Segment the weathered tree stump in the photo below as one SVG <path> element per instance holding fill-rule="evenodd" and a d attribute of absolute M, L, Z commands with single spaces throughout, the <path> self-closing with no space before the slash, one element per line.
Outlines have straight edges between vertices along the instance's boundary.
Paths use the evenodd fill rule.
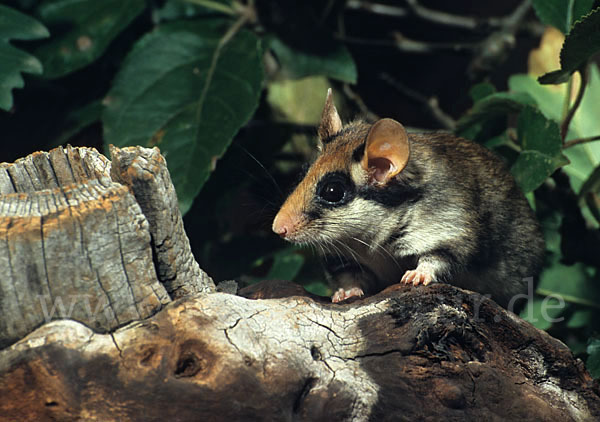
<path fill-rule="evenodd" d="M 164 161 L 156 150 L 137 149 L 113 150 L 113 164 L 92 150 L 68 149 L 35 154 L 0 171 L 1 216 L 0 269 L 10 276 L 0 281 L 0 339 L 0 421 L 158 421 L 305 420 L 309 421 L 424 420 L 538 420 L 583 421 L 600 419 L 600 388 L 565 345 L 478 294 L 441 284 L 415 287 L 395 286 L 373 297 L 344 304 L 331 304 L 328 300 L 307 294 L 301 287 L 282 281 L 265 282 L 241 290 L 238 295 L 214 292 L 212 281 L 196 266 L 189 249 Z M 38 290 L 54 298 L 74 293 L 111 298 L 100 314 L 73 311 L 71 318 L 47 322 L 35 299 Z M 75 168 L 62 175 L 58 162 L 66 169 Z"/>
<path fill-rule="evenodd" d="M 175 195 L 164 161 L 157 150 L 134 148 L 112 150 L 116 166 L 92 148 L 56 148 L 48 153 L 37 152 L 12 164 L 1 163 L 0 168 L 0 310 L 0 348 L 14 342 L 45 322 L 59 318 L 70 318 L 85 323 L 98 332 L 107 332 L 132 321 L 147 318 L 180 293 L 191 293 L 214 289 L 213 283 L 199 268 L 192 255 L 184 233 Z"/>

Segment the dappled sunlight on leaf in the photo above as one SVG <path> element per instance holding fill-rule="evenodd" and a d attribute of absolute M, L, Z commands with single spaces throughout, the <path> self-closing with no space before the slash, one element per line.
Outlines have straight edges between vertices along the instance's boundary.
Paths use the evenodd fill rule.
<path fill-rule="evenodd" d="M 319 76 L 293 80 L 284 80 L 272 82 L 269 86 L 267 96 L 267 101 L 276 113 L 275 117 L 285 121 L 299 124 L 316 125 L 320 122 L 321 111 L 327 91 L 331 84 L 326 77 Z"/>
<path fill-rule="evenodd" d="M 565 39 L 564 34 L 552 26 L 547 26 L 541 39 L 539 47 L 531 51 L 528 58 L 528 74 L 537 79 L 538 77 L 554 70 L 560 68 L 560 51 Z M 577 73 L 573 75 L 571 94 L 571 99 L 574 99 L 579 88 L 581 80 L 580 75 Z M 567 88 L 567 83 L 555 85 L 541 85 L 548 90 L 559 92 L 564 95 Z"/>

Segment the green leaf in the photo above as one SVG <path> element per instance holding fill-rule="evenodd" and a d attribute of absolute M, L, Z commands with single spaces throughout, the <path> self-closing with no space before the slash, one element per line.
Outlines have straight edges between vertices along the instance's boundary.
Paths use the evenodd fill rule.
<path fill-rule="evenodd" d="M 517 127 L 519 139 L 523 150 L 532 150 L 537 151 L 552 157 L 560 153 L 562 148 L 562 141 L 560 135 L 559 128 L 557 123 L 547 118 L 536 108 L 527 105 L 519 115 Z"/>
<path fill-rule="evenodd" d="M 178 19 L 200 17 L 198 16 L 214 15 L 215 13 L 223 13 L 229 15 L 235 15 L 235 11 L 231 0 L 167 0 L 159 7 L 154 8 L 152 12 L 152 21 L 157 24 Z"/>
<path fill-rule="evenodd" d="M 546 117 L 560 123 L 562 110 L 562 104 L 564 100 L 564 95 L 560 91 L 548 89 L 549 88 L 539 84 L 537 80 L 529 75 L 523 74 L 511 75 L 508 82 L 509 90 L 512 92 L 526 94 L 534 99 L 534 103 Z"/>
<path fill-rule="evenodd" d="M 584 183 L 579 193 L 579 198 L 583 197 L 590 192 L 595 193 L 600 193 L 600 166 L 597 166 L 592 173 L 588 179 Z"/>
<path fill-rule="evenodd" d="M 482 82 L 472 86 L 469 91 L 469 94 L 473 102 L 476 103 L 482 99 L 496 92 L 494 85 L 488 82 Z"/>
<path fill-rule="evenodd" d="M 531 106 L 525 106 L 519 115 L 517 126 L 517 131 L 522 151 L 511 169 L 516 181 L 524 192 L 531 192 L 541 185 L 556 169 L 570 162 L 561 154 L 562 144 L 558 124 L 544 116 L 541 111 Z"/>
<path fill-rule="evenodd" d="M 314 281 L 302 286 L 310 293 L 320 296 L 324 296 L 328 297 L 332 293 L 330 288 L 325 282 L 319 281 Z"/>
<path fill-rule="evenodd" d="M 576 71 L 581 69 L 600 49 L 600 7 L 595 9 L 579 21 L 577 21 L 566 38 L 561 50 L 560 55 L 561 69 L 559 70 L 550 72 L 538 78 L 538 81 L 543 84 L 556 84 L 566 82 L 571 74 Z"/>
<path fill-rule="evenodd" d="M 600 377 L 600 339 L 594 339 L 589 342 L 587 349 L 588 357 L 586 363 L 586 367 L 592 376 L 592 377 L 596 378 Z"/>
<path fill-rule="evenodd" d="M 589 68 L 589 81 L 581 104 L 571 122 L 566 140 L 594 136 L 600 134 L 600 119 L 598 119 L 598 104 L 600 104 L 600 73 L 596 65 L 592 64 Z M 560 123 L 562 117 L 562 108 L 564 101 L 564 93 L 554 87 L 541 85 L 530 75 L 512 75 L 509 80 L 509 87 L 510 91 L 525 93 L 534 98 L 540 110 L 548 118 Z M 592 172 L 600 163 L 600 142 L 593 142 L 579 145 L 566 149 L 564 153 L 571 163 L 563 169 L 569 176 L 573 189 L 578 192 L 584 182 L 588 179 Z"/>
<path fill-rule="evenodd" d="M 7 110 L 11 110 L 13 103 L 12 94 L 11 92 L 13 88 L 21 88 L 25 85 L 20 72 L 38 74 L 42 73 L 42 66 L 39 60 L 27 53 L 12 46 L 9 42 L 11 39 L 26 40 L 38 39 L 48 37 L 49 33 L 43 25 L 34 19 L 15 10 L 2 5 L 0 7 L 0 109 Z"/>
<path fill-rule="evenodd" d="M 224 36 L 231 24 L 229 20 L 205 19 L 196 21 L 174 22 L 160 26 L 139 41 L 128 56 L 115 79 L 114 84 L 104 101 L 106 107 L 103 116 L 105 142 L 119 146 L 132 145 L 158 146 L 166 157 L 173 182 L 176 188 L 182 212 L 186 212 L 236 133 L 250 118 L 258 104 L 263 79 L 262 52 L 259 39 L 250 31 L 240 30 L 226 44 L 221 44 Z"/>
<path fill-rule="evenodd" d="M 555 210 L 546 214 L 544 217 L 540 219 L 542 230 L 546 245 L 546 250 L 555 255 L 561 255 L 561 236 L 560 231 L 562 224 L 563 216 Z"/>
<path fill-rule="evenodd" d="M 267 101 L 274 112 L 276 118 L 282 117 L 284 121 L 302 124 L 317 126 L 320 122 L 322 109 L 328 88 L 331 86 L 331 82 L 326 78 L 322 76 L 315 76 L 296 80 L 283 79 L 283 80 L 270 82 L 268 86 Z M 341 98 L 334 91 L 334 98 Z"/>
<path fill-rule="evenodd" d="M 275 279 L 293 281 L 303 266 L 305 260 L 304 256 L 298 253 L 298 248 L 291 247 L 281 250 L 273 255 L 273 263 L 265 279 Z"/>
<path fill-rule="evenodd" d="M 232 0 L 184 0 L 185 2 L 194 4 L 200 7 L 209 11 L 215 11 L 226 14 L 231 15 L 235 15 L 235 10 Z"/>
<path fill-rule="evenodd" d="M 572 120 L 567 137 L 567 140 L 599 135 L 600 133 L 600 120 L 598 117 L 598 104 L 600 104 L 600 73 L 597 66 L 594 64 L 589 67 L 589 78 L 587 87 L 581 104 Z M 570 177 L 572 186 L 575 192 L 579 192 L 585 181 L 589 179 L 594 171 L 600 164 L 600 142 L 583 143 L 567 149 L 563 152 L 568 157 L 572 164 L 564 168 Z"/>
<path fill-rule="evenodd" d="M 598 166 L 584 183 L 578 195 L 579 200 L 583 202 L 587 206 L 587 210 L 598 223 L 600 223 L 600 166 Z M 583 208 L 584 216 L 586 216 L 586 208 Z"/>
<path fill-rule="evenodd" d="M 502 115 L 519 112 L 526 105 L 532 105 L 536 103 L 532 97 L 525 93 L 500 92 L 489 95 L 479 101 L 462 117 L 457 121 L 457 131 L 461 132 L 470 126 L 478 122 Z"/>
<path fill-rule="evenodd" d="M 591 326 L 594 320 L 594 313 L 589 309 L 579 310 L 574 312 L 572 316 L 569 319 L 567 323 L 567 327 L 576 329 L 577 328 L 581 328 Z"/>
<path fill-rule="evenodd" d="M 145 0 L 54 0 L 45 2 L 36 10 L 39 16 L 52 32 L 52 38 L 38 47 L 34 53 L 40 58 L 44 67 L 44 76 L 48 78 L 58 78 L 86 66 L 102 55 L 112 40 L 120 34 L 145 8 Z"/>
<path fill-rule="evenodd" d="M 525 192 L 531 192 L 541 185 L 556 169 L 570 162 L 561 154 L 562 144 L 558 124 L 544 116 L 538 109 L 531 106 L 526 106 L 519 115 L 517 127 L 518 137 L 523 150 L 512 167 L 511 171 L 520 187 Z"/>
<path fill-rule="evenodd" d="M 538 78 L 539 83 L 544 84 L 560 84 L 568 82 L 570 78 L 573 71 L 558 69 L 560 70 L 555 70 L 547 73 L 539 77 Z"/>
<path fill-rule="evenodd" d="M 526 193 L 534 190 L 538 187 L 558 168 L 564 165 L 568 164 L 568 160 L 561 156 L 554 158 L 535 150 L 533 151 L 523 151 L 519 156 L 511 168 L 511 172 L 521 189 Z"/>
<path fill-rule="evenodd" d="M 324 48 L 322 52 L 318 53 L 314 51 L 303 51 L 291 47 L 275 36 L 271 36 L 269 40 L 269 47 L 274 53 L 282 67 L 282 72 L 285 77 L 293 79 L 298 79 L 308 76 L 321 75 L 344 82 L 355 84 L 357 80 L 357 70 L 354 61 L 347 48 L 342 43 L 331 43 L 330 48 Z"/>
<path fill-rule="evenodd" d="M 489 138 L 483 143 L 484 146 L 489 149 L 494 149 L 505 146 L 510 146 L 512 141 L 511 140 L 507 133 L 507 131 L 505 131 L 499 135 Z"/>
<path fill-rule="evenodd" d="M 560 295 L 566 302 L 591 307 L 596 309 L 600 308 L 600 288 L 594 279 L 594 270 L 580 262 L 572 265 L 561 264 L 559 256 L 554 256 L 552 264 L 542 272 L 536 293 L 542 295 Z"/>
<path fill-rule="evenodd" d="M 588 14 L 592 9 L 595 0 L 533 0 L 532 3 L 536 14 L 542 23 L 553 26 L 565 34 L 568 33 L 573 23 L 580 19 L 584 15 Z"/>
<path fill-rule="evenodd" d="M 561 316 L 567 306 L 560 306 L 563 304 L 555 297 L 550 296 L 542 298 L 534 298 L 533 301 L 529 301 L 526 306 L 520 314 L 520 317 L 532 324 L 537 328 L 541 330 L 548 330 L 554 323 L 561 322 L 565 318 Z"/>

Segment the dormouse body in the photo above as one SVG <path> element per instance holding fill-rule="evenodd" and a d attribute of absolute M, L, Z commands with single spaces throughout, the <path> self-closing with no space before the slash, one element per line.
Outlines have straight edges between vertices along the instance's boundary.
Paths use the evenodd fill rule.
<path fill-rule="evenodd" d="M 372 125 L 358 120 L 343 127 L 329 90 L 319 129 L 319 154 L 304 178 L 283 204 L 273 223 L 273 230 L 288 241 L 313 245 L 322 253 L 329 279 L 334 291 L 332 301 L 338 302 L 350 297 L 376 292 L 394 283 L 427 284 L 431 282 L 446 282 L 491 296 L 499 304 L 510 307 L 512 298 L 527 291 L 527 282 L 538 275 L 542 263 L 544 243 L 539 227 L 526 200 L 500 158 L 480 145 L 448 134 L 407 134 L 401 124 L 391 119 L 382 119 Z"/>

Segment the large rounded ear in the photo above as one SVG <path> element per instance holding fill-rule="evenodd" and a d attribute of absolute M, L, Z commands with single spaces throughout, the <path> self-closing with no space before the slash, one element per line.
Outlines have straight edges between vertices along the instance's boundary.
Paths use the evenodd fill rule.
<path fill-rule="evenodd" d="M 372 126 L 368 134 L 365 147 L 365 152 L 361 162 L 362 167 L 369 173 L 369 181 L 378 184 L 384 185 L 391 179 L 404 169 L 409 159 L 410 151 L 407 134 L 403 126 L 393 119 L 386 118 L 378 121 Z"/>
<path fill-rule="evenodd" d="M 321 120 L 318 130 L 319 142 L 318 147 L 322 150 L 323 143 L 337 133 L 342 129 L 342 122 L 333 102 L 331 88 L 328 88 L 325 105 L 322 113 Z"/>

